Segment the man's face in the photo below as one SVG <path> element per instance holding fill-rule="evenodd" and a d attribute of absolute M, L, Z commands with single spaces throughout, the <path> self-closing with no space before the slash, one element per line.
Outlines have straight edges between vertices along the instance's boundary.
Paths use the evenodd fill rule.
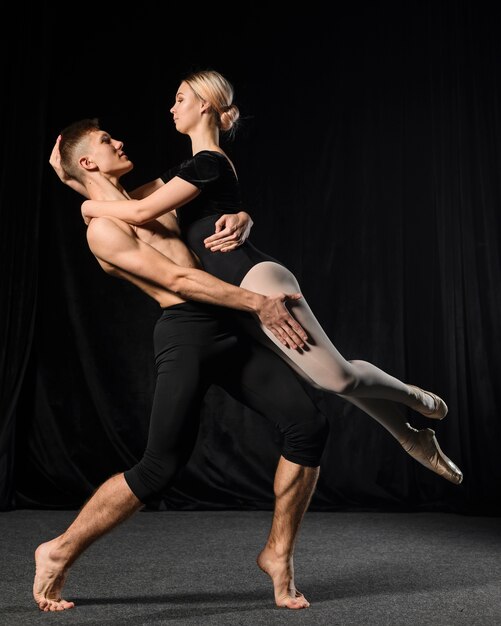
<path fill-rule="evenodd" d="M 114 139 L 104 131 L 100 130 L 91 132 L 89 136 L 89 149 L 87 153 L 88 159 L 94 163 L 103 174 L 113 175 L 119 177 L 128 172 L 133 168 L 133 164 L 128 158 L 123 149 L 123 142 Z"/>

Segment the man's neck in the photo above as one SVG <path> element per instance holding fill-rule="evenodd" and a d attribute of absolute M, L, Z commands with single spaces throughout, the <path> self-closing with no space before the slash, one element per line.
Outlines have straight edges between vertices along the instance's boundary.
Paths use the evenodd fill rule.
<path fill-rule="evenodd" d="M 102 201 L 105 200 L 119 200 L 129 197 L 122 185 L 120 183 L 118 178 L 114 176 L 107 176 L 99 172 L 86 175 L 85 186 L 89 195 L 89 199 Z"/>

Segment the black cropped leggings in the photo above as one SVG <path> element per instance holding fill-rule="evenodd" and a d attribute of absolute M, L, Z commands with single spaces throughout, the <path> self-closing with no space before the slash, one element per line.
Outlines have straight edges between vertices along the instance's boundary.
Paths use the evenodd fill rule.
<path fill-rule="evenodd" d="M 154 343 L 157 377 L 149 428 L 147 447 L 141 460 L 125 473 L 125 479 L 136 496 L 145 503 L 164 492 L 189 460 L 197 438 L 203 397 L 211 384 L 219 385 L 234 398 L 273 422 L 282 434 L 282 456 L 295 463 L 312 467 L 319 466 L 328 433 L 328 424 L 324 415 L 320 413 L 297 376 L 283 360 L 267 348 L 237 330 L 233 323 L 237 314 L 215 306 L 196 303 L 184 303 L 165 308 L 154 329 Z"/>

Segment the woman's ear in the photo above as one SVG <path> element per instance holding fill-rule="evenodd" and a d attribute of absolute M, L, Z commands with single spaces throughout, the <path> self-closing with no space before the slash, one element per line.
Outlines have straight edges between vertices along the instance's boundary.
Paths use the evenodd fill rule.
<path fill-rule="evenodd" d="M 211 106 L 209 102 L 205 100 L 202 100 L 201 103 L 200 111 L 203 112 L 207 112 L 210 110 Z"/>

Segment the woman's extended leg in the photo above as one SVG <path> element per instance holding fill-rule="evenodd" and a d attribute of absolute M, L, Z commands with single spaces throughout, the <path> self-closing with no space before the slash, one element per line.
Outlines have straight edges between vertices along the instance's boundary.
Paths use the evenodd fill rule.
<path fill-rule="evenodd" d="M 279 343 L 268 330 L 260 326 L 269 339 L 266 343 L 285 359 L 304 378 L 316 387 L 336 394 L 359 407 L 385 427 L 399 442 L 408 453 L 425 466 L 456 484 L 462 481 L 461 471 L 442 452 L 431 429 L 417 430 L 411 427 L 405 416 L 396 403 L 400 403 L 418 411 L 423 415 L 440 419 L 446 415 L 447 408 L 444 402 L 434 394 L 404 383 L 368 362 L 357 360 L 347 361 L 335 347 L 320 325 L 305 299 L 294 301 L 293 314 L 309 335 L 307 346 L 303 351 L 289 350 Z M 240 286 L 266 295 L 279 292 L 301 292 L 300 286 L 292 273 L 278 263 L 264 262 L 256 265 L 247 273 Z M 254 336 L 263 338 L 262 332 L 256 332 Z M 249 324 L 248 331 L 253 332 Z"/>
<path fill-rule="evenodd" d="M 357 398 L 380 398 L 402 403 L 428 416 L 436 407 L 436 402 L 432 396 L 416 387 L 404 383 L 368 362 L 359 360 L 346 360 L 339 352 L 324 331 L 304 298 L 293 303 L 293 314 L 309 335 L 306 349 L 302 351 L 294 351 L 284 348 L 264 327 L 263 330 L 282 351 L 291 359 L 303 374 L 307 378 L 317 387 L 334 393 Z M 266 295 L 293 289 L 300 292 L 300 286 L 292 273 L 280 264 L 271 262 L 262 262 L 253 267 L 244 278 L 240 286 Z"/>
<path fill-rule="evenodd" d="M 377 399 L 357 398 L 340 396 L 342 397 L 362 410 L 381 424 L 397 439 L 406 452 L 425 467 L 431 470 L 455 484 L 461 484 L 463 477 L 461 470 L 444 454 L 439 445 L 433 430 L 429 428 L 418 430 L 412 427 L 406 420 L 404 412 L 397 404 L 392 401 Z"/>

